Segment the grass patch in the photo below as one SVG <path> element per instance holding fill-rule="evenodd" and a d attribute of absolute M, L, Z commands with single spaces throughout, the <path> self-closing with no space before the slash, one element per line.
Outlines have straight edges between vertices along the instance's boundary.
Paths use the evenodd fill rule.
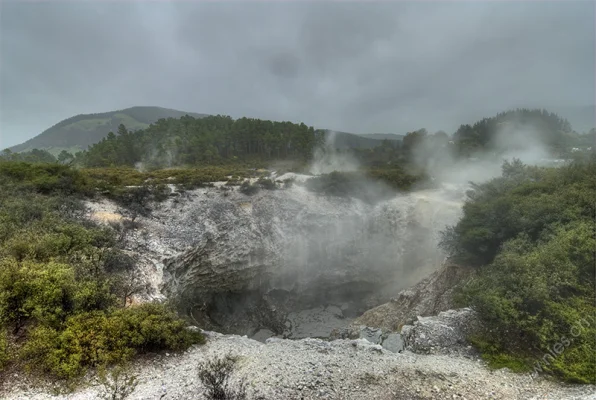
<path fill-rule="evenodd" d="M 472 345 L 474 345 L 481 353 L 482 359 L 487 362 L 488 366 L 493 369 L 508 368 L 514 372 L 526 372 L 530 371 L 530 359 L 519 356 L 515 356 L 507 353 L 501 350 L 492 343 L 480 336 L 473 336 L 468 339 Z"/>
<path fill-rule="evenodd" d="M 225 167 L 209 166 L 199 168 L 175 168 L 159 169 L 151 171 L 143 172 L 133 168 L 124 167 L 104 168 L 86 168 L 81 170 L 82 174 L 90 178 L 95 185 L 104 189 L 109 189 L 116 186 L 134 186 L 141 185 L 148 181 L 155 184 L 175 184 L 184 186 L 187 190 L 199 187 L 211 182 L 235 180 L 257 174 L 244 168 L 235 166 Z"/>

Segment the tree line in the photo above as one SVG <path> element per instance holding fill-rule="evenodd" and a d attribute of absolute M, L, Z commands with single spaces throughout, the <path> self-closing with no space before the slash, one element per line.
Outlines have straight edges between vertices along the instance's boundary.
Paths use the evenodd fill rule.
<path fill-rule="evenodd" d="M 132 166 L 140 162 L 153 169 L 185 165 L 213 165 L 255 161 L 290 160 L 308 161 L 316 148 L 324 143 L 327 131 L 313 128 L 302 123 L 280 122 L 250 118 L 235 119 L 221 115 L 196 118 L 187 115 L 180 118 L 161 119 L 142 130 L 130 131 L 123 124 L 119 125 L 116 133 L 112 132 L 85 151 L 74 154 L 63 151 L 56 157 L 45 150 L 34 149 L 28 152 L 15 153 L 5 150 L 0 158 L 16 161 L 73 163 L 87 167 Z M 373 148 L 354 148 L 346 150 L 355 155 L 363 164 L 376 167 L 407 163 L 411 161 L 415 149 L 423 148 L 425 156 L 452 154 L 459 157 L 467 157 L 478 152 L 494 150 L 497 146 L 499 133 L 508 130 L 518 136 L 524 136 L 524 129 L 531 127 L 540 134 L 538 139 L 556 154 L 563 155 L 575 146 L 586 147 L 596 139 L 596 129 L 582 136 L 573 131 L 569 122 L 556 114 L 541 109 L 517 109 L 500 113 L 493 117 L 482 119 L 473 124 L 462 124 L 451 137 L 442 130 L 430 135 L 425 128 L 406 133 L 402 141 L 379 141 L 379 145 Z"/>
<path fill-rule="evenodd" d="M 555 151 L 562 151 L 577 134 L 574 135 L 569 121 L 553 113 L 543 109 L 527 109 L 521 108 L 500 113 L 493 117 L 482 119 L 473 124 L 462 124 L 453 135 L 453 140 L 456 144 L 460 155 L 495 146 L 498 134 L 506 129 L 515 130 L 520 130 L 519 135 L 523 135 L 523 128 L 531 127 L 540 132 L 540 138 L 543 144 Z"/>
<path fill-rule="evenodd" d="M 235 120 L 228 116 L 217 115 L 200 118 L 185 116 L 178 119 L 171 118 L 159 120 L 146 129 L 133 132 L 128 131 L 124 125 L 120 125 L 116 134 L 111 133 L 81 156 L 84 166 L 95 167 L 133 165 L 138 162 L 143 162 L 152 167 L 166 167 L 177 165 L 214 164 L 233 161 L 284 159 L 293 159 L 306 160 L 312 155 L 314 148 L 324 140 L 324 132 L 305 125 L 304 123 L 279 122 L 249 118 L 242 118 Z"/>

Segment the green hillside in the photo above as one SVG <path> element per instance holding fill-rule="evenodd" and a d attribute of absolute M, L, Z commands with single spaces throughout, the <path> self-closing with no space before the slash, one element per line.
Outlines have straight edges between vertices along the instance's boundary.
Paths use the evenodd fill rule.
<path fill-rule="evenodd" d="M 73 154 L 101 141 L 110 132 L 116 132 L 120 124 L 124 125 L 129 132 L 148 128 L 150 124 L 154 123 L 163 118 L 179 118 L 185 115 L 200 118 L 208 116 L 208 114 L 192 113 L 158 107 L 145 107 L 139 106 L 115 111 L 93 114 L 82 114 L 66 119 L 51 127 L 35 137 L 23 143 L 9 148 L 13 152 L 22 152 L 34 149 L 43 149 L 56 156 L 63 150 Z M 360 135 L 344 132 L 335 132 L 334 146 L 341 149 L 356 148 L 367 149 L 376 147 L 385 139 L 392 141 L 399 141 L 404 135 L 388 134 L 366 134 Z M 329 134 L 332 130 L 324 130 Z"/>
<path fill-rule="evenodd" d="M 206 114 L 191 113 L 158 107 L 144 107 L 140 106 L 109 112 L 94 114 L 81 114 L 64 120 L 46 130 L 28 141 L 10 148 L 14 152 L 28 151 L 35 148 L 47 150 L 53 154 L 57 154 L 63 150 L 74 152 L 85 149 L 89 146 L 100 141 L 111 131 L 115 132 L 120 124 L 124 124 L 131 131 L 147 128 L 151 124 L 162 118 L 179 118 L 187 114 L 194 117 L 199 118 L 206 116 Z"/>

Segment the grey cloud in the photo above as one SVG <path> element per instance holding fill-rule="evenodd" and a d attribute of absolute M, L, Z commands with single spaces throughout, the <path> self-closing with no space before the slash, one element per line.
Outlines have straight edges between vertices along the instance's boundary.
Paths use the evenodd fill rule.
<path fill-rule="evenodd" d="M 156 105 L 190 111 L 300 121 L 320 127 L 359 132 L 402 132 L 419 128 L 453 131 L 459 125 L 516 106 L 559 108 L 594 104 L 594 2 L 342 2 L 47 2 L 43 3 L 4 1 L 0 15 L 0 53 L 1 135 L 0 148 L 22 142 L 62 119 L 81 113 L 100 112 L 136 105 Z"/>

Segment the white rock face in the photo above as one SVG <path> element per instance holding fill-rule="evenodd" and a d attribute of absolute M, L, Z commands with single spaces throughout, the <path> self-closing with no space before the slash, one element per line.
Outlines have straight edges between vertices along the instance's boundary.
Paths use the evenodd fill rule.
<path fill-rule="evenodd" d="M 184 241 L 191 249 L 178 257 L 169 258 L 166 263 L 165 289 L 170 292 L 183 292 L 191 289 L 202 291 L 230 289 L 258 288 L 268 274 L 271 288 L 307 290 L 322 279 L 347 282 L 352 279 L 385 280 L 396 277 L 407 280 L 404 275 L 420 267 L 432 270 L 443 258 L 436 248 L 439 230 L 458 219 L 461 203 L 455 199 L 445 199 L 446 190 L 414 192 L 372 205 L 355 199 L 319 196 L 309 192 L 304 187 L 296 186 L 288 190 L 263 191 L 251 197 L 235 192 L 230 193 L 225 197 L 215 191 L 198 191 L 191 194 L 192 200 L 179 208 L 173 204 L 166 205 L 157 215 L 164 213 L 171 218 L 164 227 L 166 236 Z M 418 256 L 428 261 L 429 256 L 436 256 L 432 265 L 412 265 L 407 258 Z M 423 254 L 413 254 L 407 250 L 413 245 L 420 244 L 421 240 L 428 245 Z M 371 276 L 375 271 L 383 274 Z"/>
<path fill-rule="evenodd" d="M 287 189 L 263 190 L 252 196 L 243 195 L 236 187 L 214 187 L 185 192 L 156 207 L 151 217 L 138 219 L 141 227 L 129 234 L 127 248 L 139 255 L 144 272 L 154 289 L 154 297 L 183 298 L 201 325 L 215 329 L 222 324 L 227 332 L 246 333 L 260 329 L 269 329 L 280 334 L 287 329 L 287 312 L 336 305 L 345 311 L 343 318 L 353 316 L 385 301 L 400 290 L 413 284 L 439 267 L 444 257 L 437 248 L 439 232 L 459 219 L 464 193 L 464 186 L 443 186 L 437 189 L 416 191 L 371 203 L 352 198 L 325 196 L 310 192 L 301 183 L 307 176 L 286 176 L 295 179 L 294 185 Z M 100 217 L 114 212 L 113 205 L 103 202 L 93 206 L 95 214 Z M 297 337 L 303 337 L 309 333 L 303 329 Z M 213 320 L 225 315 L 227 320 Z"/>

